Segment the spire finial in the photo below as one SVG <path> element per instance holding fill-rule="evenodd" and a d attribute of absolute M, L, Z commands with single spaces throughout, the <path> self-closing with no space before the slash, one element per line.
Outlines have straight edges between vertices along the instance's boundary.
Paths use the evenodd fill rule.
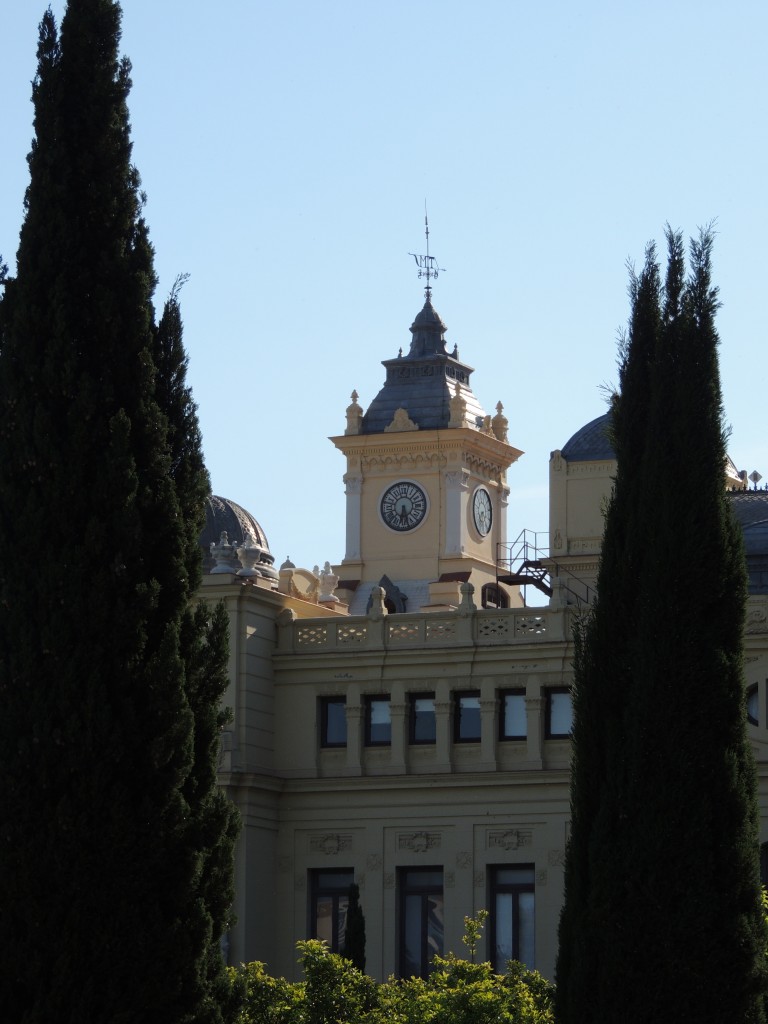
<path fill-rule="evenodd" d="M 426 198 L 425 200 L 425 225 L 426 247 L 426 255 L 409 254 L 413 256 L 419 269 L 418 274 L 419 278 L 425 277 L 427 281 L 425 289 L 425 297 L 427 301 L 431 301 L 431 294 L 432 290 L 430 282 L 432 278 L 437 279 L 439 272 L 446 268 L 439 268 L 435 257 L 429 255 L 429 231 Z"/>

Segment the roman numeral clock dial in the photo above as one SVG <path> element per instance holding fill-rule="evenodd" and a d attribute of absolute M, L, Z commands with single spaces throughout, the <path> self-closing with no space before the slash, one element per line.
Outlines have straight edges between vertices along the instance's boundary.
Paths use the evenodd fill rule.
<path fill-rule="evenodd" d="M 380 502 L 380 513 L 383 521 L 390 529 L 400 532 L 410 531 L 420 525 L 426 517 L 428 506 L 426 494 L 418 485 L 410 481 L 399 481 L 388 488 L 383 495 Z"/>

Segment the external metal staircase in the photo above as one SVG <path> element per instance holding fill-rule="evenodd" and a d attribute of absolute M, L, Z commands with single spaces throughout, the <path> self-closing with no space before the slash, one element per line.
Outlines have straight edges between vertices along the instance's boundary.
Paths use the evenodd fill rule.
<path fill-rule="evenodd" d="M 573 596 L 578 604 L 589 604 L 594 596 L 594 590 L 584 581 L 575 575 L 563 565 L 549 558 L 548 544 L 540 542 L 540 538 L 548 539 L 548 535 L 524 529 L 512 544 L 499 544 L 497 552 L 497 583 L 522 586 L 531 585 L 548 597 L 553 595 L 553 577 Z"/>

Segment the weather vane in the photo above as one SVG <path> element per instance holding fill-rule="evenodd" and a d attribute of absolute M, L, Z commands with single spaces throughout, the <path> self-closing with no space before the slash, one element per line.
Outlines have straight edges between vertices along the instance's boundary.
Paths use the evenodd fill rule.
<path fill-rule="evenodd" d="M 429 232 L 426 202 L 425 200 L 425 224 L 426 246 L 426 255 L 421 255 L 410 253 L 414 258 L 419 269 L 418 274 L 419 278 L 426 278 L 427 282 L 425 290 L 425 296 L 427 300 L 431 300 L 431 280 L 437 278 L 440 271 L 444 271 L 445 268 L 441 268 L 437 265 L 436 258 L 429 255 Z"/>

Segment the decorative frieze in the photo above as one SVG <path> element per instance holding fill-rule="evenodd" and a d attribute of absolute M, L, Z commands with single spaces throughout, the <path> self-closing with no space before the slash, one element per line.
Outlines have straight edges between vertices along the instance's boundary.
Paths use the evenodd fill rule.
<path fill-rule="evenodd" d="M 430 833 L 423 831 L 411 833 L 401 833 L 398 837 L 398 848 L 401 850 L 407 850 L 414 853 L 422 853 L 441 847 L 441 837 L 440 833 Z"/>
<path fill-rule="evenodd" d="M 500 848 L 508 851 L 531 845 L 532 841 L 532 833 L 529 831 L 525 831 L 510 829 L 504 831 L 488 832 L 488 848 Z"/>
<path fill-rule="evenodd" d="M 344 851 L 348 851 L 352 849 L 352 836 L 333 833 L 318 835 L 309 837 L 309 848 L 311 852 L 319 852 L 329 856 L 336 855 Z"/>

